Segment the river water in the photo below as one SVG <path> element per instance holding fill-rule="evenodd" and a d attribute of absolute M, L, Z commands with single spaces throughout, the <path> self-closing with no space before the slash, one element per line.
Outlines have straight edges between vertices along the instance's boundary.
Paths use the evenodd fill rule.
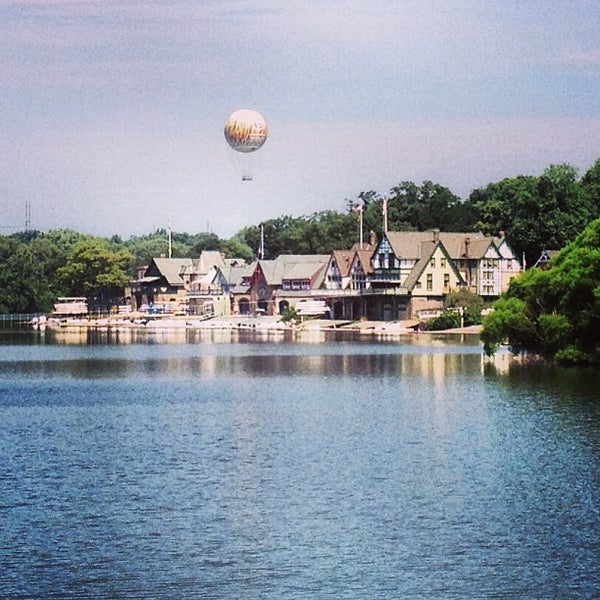
<path fill-rule="evenodd" d="M 291 336 L 255 332 L 69 333 L 0 332 L 0 598 L 600 598 L 600 377 L 598 372 L 489 364 L 474 336 L 413 335 L 391 340 L 314 332 Z"/>

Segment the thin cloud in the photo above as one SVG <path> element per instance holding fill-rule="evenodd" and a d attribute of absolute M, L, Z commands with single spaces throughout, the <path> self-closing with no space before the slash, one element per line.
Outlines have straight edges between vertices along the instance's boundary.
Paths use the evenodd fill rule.
<path fill-rule="evenodd" d="M 19 219 L 25 199 L 32 201 L 38 227 L 70 226 L 108 234 L 142 233 L 163 220 L 167 211 L 180 216 L 189 230 L 203 230 L 209 212 L 212 226 L 219 235 L 231 235 L 241 226 L 286 213 L 305 214 L 329 208 L 344 209 L 344 199 L 370 188 L 383 192 L 402 180 L 437 180 L 464 198 L 471 188 L 522 172 L 538 172 L 552 162 L 569 162 L 585 170 L 597 157 L 600 140 L 597 30 L 600 26 L 597 0 L 531 0 L 525 3 L 466 0 L 401 1 L 329 0 L 283 3 L 278 0 L 24 0 L 0 2 L 0 84 L 3 94 L 0 115 L 0 172 L 2 213 Z M 242 185 L 227 157 L 222 128 L 228 113 L 239 107 L 255 107 L 267 117 L 271 134 L 261 154 L 267 168 L 250 184 Z M 102 220 L 93 219 L 99 205 L 108 207 Z"/>
<path fill-rule="evenodd" d="M 591 67 L 600 68 L 600 48 L 596 49 L 584 51 L 585 50 L 567 50 L 559 54 L 558 61 L 560 64 L 578 67 Z"/>

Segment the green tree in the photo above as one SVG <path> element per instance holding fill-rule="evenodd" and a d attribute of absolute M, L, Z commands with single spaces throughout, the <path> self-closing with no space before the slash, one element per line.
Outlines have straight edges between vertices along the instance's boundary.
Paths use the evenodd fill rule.
<path fill-rule="evenodd" d="M 494 311 L 484 319 L 482 338 L 486 352 L 493 353 L 500 342 L 507 339 L 515 353 L 522 350 L 539 354 L 549 359 L 600 364 L 600 339 L 597 333 L 600 329 L 600 219 L 596 219 L 554 258 L 546 270 L 531 269 L 512 281 L 506 294 L 494 304 Z"/>
<path fill-rule="evenodd" d="M 150 234 L 142 236 L 131 236 L 123 245 L 127 250 L 133 254 L 135 266 L 148 265 L 153 258 L 164 256 L 168 256 L 169 250 L 169 243 L 168 232 L 164 229 L 158 229 Z M 172 234 L 171 253 L 172 257 L 186 257 L 192 255 L 193 241 L 187 234 L 176 234 Z"/>
<path fill-rule="evenodd" d="M 221 240 L 216 234 L 209 232 L 199 234 L 196 236 L 194 241 L 193 252 L 195 256 L 199 256 L 203 251 L 217 251 L 221 249 Z"/>
<path fill-rule="evenodd" d="M 356 214 L 352 212 L 344 214 L 332 210 L 315 213 L 308 219 L 313 223 L 313 252 L 316 254 L 330 254 L 333 250 L 348 249 L 358 240 L 358 231 L 356 225 Z"/>
<path fill-rule="evenodd" d="M 29 235 L 25 236 L 18 234 L 8 237 L 0 237 L 0 312 L 17 313 L 23 313 L 46 312 L 50 310 L 57 295 L 60 295 L 60 288 L 56 286 L 55 270 L 57 265 L 62 263 L 63 258 L 60 251 L 53 242 L 40 233 L 36 235 Z"/>
<path fill-rule="evenodd" d="M 525 253 L 527 264 L 533 265 L 544 249 L 559 249 L 574 239 L 590 221 L 600 216 L 600 204 L 592 199 L 595 177 L 591 171 L 584 183 L 578 179 L 577 170 L 569 164 L 550 165 L 540 177 L 520 176 L 503 180 L 472 192 L 468 201 L 480 215 L 477 228 L 488 234 L 496 235 L 501 231 L 505 231 L 508 242 L 518 255 Z"/>
<path fill-rule="evenodd" d="M 499 299 L 494 305 L 494 311 L 485 318 L 481 336 L 484 346 L 484 350 L 488 355 L 494 353 L 502 342 L 509 342 L 514 353 L 518 353 L 524 350 L 528 350 L 538 346 L 535 342 L 536 336 L 534 321 L 529 313 L 527 305 L 524 301 L 513 297 L 505 297 Z"/>
<path fill-rule="evenodd" d="M 0 313 L 13 313 L 26 312 L 20 288 L 19 274 L 15 257 L 19 255 L 22 249 L 25 245 L 15 237 L 0 236 Z"/>
<path fill-rule="evenodd" d="M 254 254 L 251 248 L 246 244 L 237 235 L 227 240 L 221 240 L 219 247 L 219 250 L 224 253 L 227 258 L 239 258 L 249 262 L 254 258 Z"/>
<path fill-rule="evenodd" d="M 445 186 L 425 180 L 420 186 L 410 181 L 404 181 L 391 189 L 387 198 L 387 218 L 388 230 L 397 231 L 425 230 L 436 228 L 446 231 L 470 231 L 477 220 L 477 211 L 473 204 L 464 203 Z M 347 201 L 347 213 L 353 213 L 357 207 L 363 210 L 363 227 L 365 232 L 373 231 L 379 233 L 384 230 L 383 199 L 374 191 L 360 192 L 357 201 Z"/>
<path fill-rule="evenodd" d="M 447 188 L 431 181 L 425 181 L 419 186 L 412 182 L 403 182 L 390 190 L 388 210 L 388 226 L 390 230 L 413 230 L 424 231 L 430 229 L 437 228 L 443 231 L 454 231 L 469 230 L 475 220 L 475 211 L 472 206 L 466 205 L 454 194 Z"/>
<path fill-rule="evenodd" d="M 579 184 L 586 203 L 591 214 L 595 217 L 600 217 L 600 159 L 594 163 L 581 179 Z"/>
<path fill-rule="evenodd" d="M 82 295 L 96 301 L 100 304 L 105 304 L 121 295 L 122 289 L 130 279 L 127 269 L 131 266 L 134 259 L 133 255 L 127 250 L 121 247 L 111 245 L 107 240 L 92 238 L 78 241 L 73 247 L 68 257 L 66 264 L 58 269 L 57 275 L 68 295 L 77 296 Z"/>
<path fill-rule="evenodd" d="M 277 219 L 272 219 L 262 223 L 265 255 L 265 259 L 273 259 L 282 254 L 313 254 L 315 226 L 308 219 L 301 217 L 284 216 Z M 238 234 L 239 238 L 258 255 L 261 244 L 261 227 L 246 227 Z"/>
<path fill-rule="evenodd" d="M 465 287 L 462 287 L 447 294 L 444 301 L 444 305 L 446 309 L 454 308 L 458 308 L 462 307 L 463 311 L 463 324 L 466 326 L 480 324 L 482 319 L 481 314 L 484 307 L 484 300 L 478 295 Z"/>

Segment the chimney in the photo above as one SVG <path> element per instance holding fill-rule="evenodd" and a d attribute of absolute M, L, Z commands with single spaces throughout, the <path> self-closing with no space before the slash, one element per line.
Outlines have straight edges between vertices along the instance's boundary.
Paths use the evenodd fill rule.
<path fill-rule="evenodd" d="M 440 231 L 438 228 L 434 228 L 436 229 L 433 229 L 433 241 L 434 243 L 438 243 L 439 241 L 439 237 Z"/>
<path fill-rule="evenodd" d="M 370 244 L 373 248 L 374 247 L 377 245 L 377 237 L 376 233 L 372 230 L 370 232 Z"/>
<path fill-rule="evenodd" d="M 471 240 L 470 236 L 466 236 L 465 239 L 465 250 L 464 254 L 466 258 L 469 258 L 470 252 L 470 244 Z"/>

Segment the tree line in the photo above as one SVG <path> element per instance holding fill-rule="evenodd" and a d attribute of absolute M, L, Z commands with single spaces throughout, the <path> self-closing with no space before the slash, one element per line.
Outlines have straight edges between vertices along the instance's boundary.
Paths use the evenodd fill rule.
<path fill-rule="evenodd" d="M 419 184 L 408 181 L 396 185 L 383 195 L 371 190 L 360 192 L 356 199 L 346 199 L 344 211 L 326 210 L 302 217 L 283 216 L 245 227 L 227 240 L 209 232 L 193 234 L 172 232 L 169 244 L 168 231 L 161 229 L 143 236 L 100 238 L 71 230 L 27 231 L 0 237 L 0 313 L 48 312 L 59 296 L 85 296 L 99 305 L 122 301 L 119 297 L 125 283 L 133 277 L 137 267 L 148 264 L 152 258 L 168 255 L 170 246 L 173 257 L 198 257 L 203 250 L 217 250 L 227 255 L 252 260 L 263 247 L 265 258 L 274 258 L 281 254 L 327 254 L 336 249 L 347 249 L 360 239 L 359 222 L 368 241 L 372 231 L 380 238 L 384 227 L 382 208 L 386 200 L 388 229 L 396 231 L 422 231 L 435 228 L 445 231 L 481 231 L 495 236 L 503 232 L 514 251 L 532 265 L 544 249 L 560 249 L 572 241 L 593 220 L 600 217 L 600 159 L 582 176 L 570 164 L 550 165 L 540 176 L 524 175 L 504 179 L 475 190 L 463 201 L 446 187 L 430 181 Z"/>

